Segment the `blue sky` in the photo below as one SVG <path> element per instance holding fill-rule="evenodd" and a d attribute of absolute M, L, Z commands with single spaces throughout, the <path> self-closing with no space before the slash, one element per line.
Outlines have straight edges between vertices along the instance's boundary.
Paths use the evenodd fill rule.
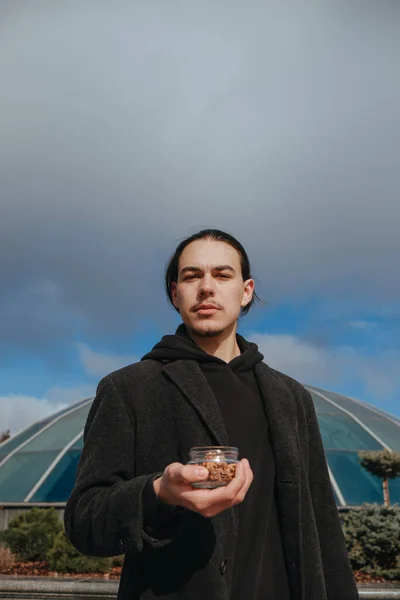
<path fill-rule="evenodd" d="M 400 174 L 400 86 L 397 74 L 399 50 L 399 3 L 352 2 L 327 6 L 315 3 L 168 2 L 142 3 L 83 1 L 65 4 L 9 2 L 0 9 L 0 42 L 3 88 L 0 104 L 0 428 L 15 431 L 46 414 L 94 392 L 101 376 L 142 356 L 163 334 L 174 330 L 179 320 L 164 298 L 163 267 L 179 240 L 204 226 L 225 229 L 240 239 L 248 251 L 264 305 L 256 307 L 240 324 L 240 332 L 258 343 L 267 363 L 303 381 L 363 399 L 400 416 L 400 281 L 399 272 Z"/>

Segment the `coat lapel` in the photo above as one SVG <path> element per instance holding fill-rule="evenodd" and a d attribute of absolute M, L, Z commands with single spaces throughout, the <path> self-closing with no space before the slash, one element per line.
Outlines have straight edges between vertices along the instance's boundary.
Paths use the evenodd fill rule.
<path fill-rule="evenodd" d="M 301 560 L 301 523 L 300 491 L 301 479 L 300 448 L 298 438 L 298 427 L 296 406 L 294 397 L 291 391 L 279 377 L 264 363 L 260 363 L 254 368 L 269 424 L 271 443 L 275 461 L 278 508 L 281 522 L 282 538 L 289 575 L 295 578 L 295 586 L 298 590 L 299 582 L 297 578 L 299 573 L 298 567 Z"/>
<path fill-rule="evenodd" d="M 167 376 L 179 389 L 196 411 L 214 440 L 215 445 L 228 445 L 228 437 L 225 425 L 218 404 L 212 391 L 206 379 L 197 363 L 192 360 L 180 360 L 167 364 L 164 368 L 164 372 Z"/>
<path fill-rule="evenodd" d="M 295 401 L 290 390 L 265 363 L 258 363 L 255 370 L 256 376 L 270 427 L 270 432 L 276 463 L 277 481 L 298 484 L 300 470 L 299 457 L 299 447 L 297 429 L 297 414 Z"/>

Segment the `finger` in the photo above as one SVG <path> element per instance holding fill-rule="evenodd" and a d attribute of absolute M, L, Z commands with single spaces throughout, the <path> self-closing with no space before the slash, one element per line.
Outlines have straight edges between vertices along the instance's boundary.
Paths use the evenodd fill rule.
<path fill-rule="evenodd" d="M 245 477 L 247 481 L 249 479 L 252 481 L 254 477 L 253 473 L 250 466 L 249 462 L 247 459 L 243 459 L 243 464 L 245 473 Z"/>
<path fill-rule="evenodd" d="M 240 498 L 244 497 L 252 481 L 253 476 L 248 461 L 243 461 L 242 463 L 238 463 L 235 477 L 229 485 L 211 490 L 210 489 L 200 490 L 186 490 L 181 492 L 182 505 L 201 514 L 206 517 L 212 517 L 224 510 L 237 504 L 241 501 Z M 244 486 L 246 486 L 244 491 L 242 492 Z"/>
<path fill-rule="evenodd" d="M 246 476 L 246 463 L 248 464 L 249 463 L 245 460 L 247 459 L 242 459 L 236 466 L 235 475 L 231 482 L 228 484 L 227 488 L 235 488 L 235 489 L 240 487 L 244 484 Z"/>
<path fill-rule="evenodd" d="M 247 464 L 247 468 L 245 469 L 246 473 L 245 483 L 238 493 L 234 501 L 234 505 L 241 503 L 244 499 L 253 481 L 254 476 L 252 471 L 248 463 Z"/>
<path fill-rule="evenodd" d="M 228 507 L 239 491 L 246 479 L 243 470 L 243 464 L 238 463 L 234 479 L 227 486 L 223 486 L 213 489 L 194 489 L 191 487 L 185 490 L 182 490 L 181 495 L 185 502 L 192 504 L 193 510 L 197 510 L 214 506 L 219 506 L 221 503 Z"/>
<path fill-rule="evenodd" d="M 245 475 L 243 469 L 243 464 L 237 463 L 235 476 L 229 484 L 214 489 L 204 490 L 204 499 L 199 494 L 195 497 L 199 503 L 203 503 L 203 499 L 206 505 L 210 506 L 225 503 L 227 507 L 231 501 L 235 498 L 245 481 Z"/>
<path fill-rule="evenodd" d="M 213 498 L 213 502 L 205 506 L 203 510 L 200 511 L 203 515 L 210 518 L 218 514 L 224 510 L 233 506 L 235 506 L 243 501 L 253 480 L 253 474 L 251 469 L 247 460 L 243 459 L 240 466 L 237 467 L 237 480 L 234 485 L 234 480 L 227 486 L 223 489 L 224 497 L 218 503 L 215 495 Z"/>
<path fill-rule="evenodd" d="M 245 483 L 246 479 L 246 475 L 245 466 L 243 460 L 236 465 L 236 470 L 235 475 L 231 482 L 224 488 L 220 488 L 222 492 L 221 495 L 221 500 L 225 499 L 228 502 L 234 499 L 237 495 Z"/>
<path fill-rule="evenodd" d="M 245 483 L 242 489 L 245 487 L 248 489 L 252 482 L 254 478 L 254 475 L 252 470 L 247 459 L 244 459 L 244 463 Z"/>
<path fill-rule="evenodd" d="M 167 467 L 165 472 L 170 482 L 175 484 L 190 483 L 207 479 L 208 475 L 208 470 L 204 467 L 196 465 L 184 465 L 180 463 L 173 463 Z"/>

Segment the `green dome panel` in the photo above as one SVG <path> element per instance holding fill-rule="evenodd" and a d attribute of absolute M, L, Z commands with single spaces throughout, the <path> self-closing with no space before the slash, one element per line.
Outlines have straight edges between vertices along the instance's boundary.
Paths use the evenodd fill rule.
<path fill-rule="evenodd" d="M 82 434 L 93 399 L 89 397 L 32 425 L 0 445 L 0 503 L 65 503 L 72 489 L 83 444 Z M 379 450 L 385 447 L 400 452 L 400 420 L 370 405 L 321 388 L 306 385 L 314 402 L 328 463 L 335 499 L 338 505 L 356 506 L 366 502 L 383 503 L 382 483 L 363 469 L 359 462 L 357 453 L 361 450 Z M 400 477 L 388 483 L 392 502 L 400 502 Z"/>

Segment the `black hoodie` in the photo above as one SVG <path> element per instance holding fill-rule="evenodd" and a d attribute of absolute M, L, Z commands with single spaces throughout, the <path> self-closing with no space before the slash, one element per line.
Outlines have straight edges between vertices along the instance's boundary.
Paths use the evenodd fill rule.
<path fill-rule="evenodd" d="M 218 403 L 226 428 L 230 445 L 239 447 L 240 458 L 247 458 L 254 473 L 254 479 L 244 501 L 238 506 L 239 526 L 231 600 L 289 600 L 290 596 L 285 567 L 274 491 L 275 465 L 269 437 L 268 424 L 254 372 L 254 366 L 264 359 L 256 344 L 248 342 L 237 334 L 237 340 L 241 354 L 228 363 L 203 351 L 188 335 L 185 326 L 181 324 L 175 335 L 167 335 L 143 358 L 169 362 L 192 359 L 198 363 L 210 386 Z M 155 503 L 150 497 L 151 491 L 147 488 L 145 502 L 145 519 L 151 522 L 154 517 Z"/>

